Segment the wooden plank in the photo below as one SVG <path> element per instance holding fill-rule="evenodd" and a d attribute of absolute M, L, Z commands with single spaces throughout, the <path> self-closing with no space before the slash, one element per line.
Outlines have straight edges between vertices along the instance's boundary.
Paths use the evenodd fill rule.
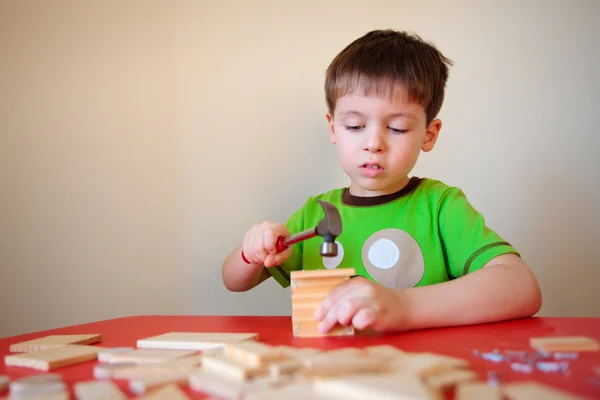
<path fill-rule="evenodd" d="M 213 396 L 225 399 L 239 399 L 244 398 L 248 395 L 255 392 L 259 392 L 266 389 L 278 387 L 282 384 L 284 384 L 288 381 L 274 381 L 269 378 L 257 378 L 250 381 L 246 381 L 232 380 L 228 377 L 208 370 L 202 369 L 189 376 L 189 387 L 196 392 L 201 392 L 206 395 Z"/>
<path fill-rule="evenodd" d="M 501 389 L 504 396 L 509 400 L 528 400 L 532 399 L 537 400 L 585 400 L 584 398 L 556 388 L 540 383 L 532 381 L 520 381 L 522 382 L 509 383 L 502 385 Z"/>
<path fill-rule="evenodd" d="M 368 375 L 353 375 L 346 378 L 315 378 L 313 387 L 316 393 L 321 395 L 348 400 L 362 400 L 366 399 L 373 400 L 442 400 L 441 392 L 425 386 L 423 382 L 415 375 L 408 373 L 401 374 L 385 375 L 376 374 Z"/>
<path fill-rule="evenodd" d="M 190 399 L 180 387 L 176 384 L 169 384 L 151 391 L 147 394 L 141 397 L 136 398 L 139 400 L 188 400 Z"/>
<path fill-rule="evenodd" d="M 197 351 L 191 350 L 178 350 L 156 349 L 151 349 L 143 348 L 141 349 L 137 349 L 130 352 L 113 354 L 108 359 L 109 363 L 114 363 L 133 362 L 141 365 L 161 363 L 168 361 L 172 361 L 176 359 L 198 355 Z"/>
<path fill-rule="evenodd" d="M 335 287 L 333 286 L 312 286 L 314 287 L 302 288 L 296 289 L 291 295 L 292 301 L 296 301 L 299 299 L 305 299 L 320 300 L 324 300 L 327 296 Z"/>
<path fill-rule="evenodd" d="M 99 347 L 86 345 L 66 345 L 60 347 L 34 352 L 5 355 L 5 365 L 10 366 L 31 368 L 44 371 L 52 370 L 57 368 L 95 360 L 97 359 L 97 353 L 103 349 Z"/>
<path fill-rule="evenodd" d="M 384 357 L 388 359 L 396 359 L 406 357 L 408 354 L 404 351 L 392 345 L 385 344 L 383 345 L 374 345 L 365 347 L 363 350 L 366 354 L 379 356 Z"/>
<path fill-rule="evenodd" d="M 337 356 L 332 356 L 326 357 L 326 354 L 322 356 L 308 358 L 303 362 L 304 366 L 302 370 L 302 374 L 307 377 L 337 377 L 348 374 L 357 374 L 390 372 L 390 365 L 382 358 L 375 356 L 359 355 Z"/>
<path fill-rule="evenodd" d="M 530 346 L 533 348 L 549 352 L 571 352 L 596 351 L 600 349 L 599 343 L 595 340 L 591 338 L 582 336 L 563 336 L 561 337 L 534 337 L 530 338 Z"/>
<path fill-rule="evenodd" d="M 77 400 L 124 400 L 128 398 L 112 381 L 84 381 L 75 383 L 74 388 L 74 393 Z"/>
<path fill-rule="evenodd" d="M 282 350 L 270 345 L 255 341 L 246 341 L 241 343 L 227 344 L 224 349 L 224 353 L 227 357 L 244 362 L 254 366 L 258 366 L 275 361 L 281 361 L 290 357 Z"/>
<path fill-rule="evenodd" d="M 393 368 L 399 371 L 403 371 L 410 372 L 424 378 L 432 375 L 441 373 L 449 370 L 468 367 L 468 362 L 467 360 L 431 353 L 409 353 L 406 357 L 395 359 L 390 362 Z"/>
<path fill-rule="evenodd" d="M 180 386 L 187 386 L 189 377 L 192 373 L 188 372 L 172 372 L 170 373 L 134 379 L 129 382 L 129 388 L 131 392 L 137 395 L 141 395 L 159 387 L 171 384 L 174 384 Z"/>
<path fill-rule="evenodd" d="M 11 352 L 29 352 L 40 351 L 72 344 L 76 344 L 87 345 L 101 342 L 102 338 L 102 334 L 81 334 L 77 335 L 50 335 L 27 341 L 11 344 L 9 350 Z"/>
<path fill-rule="evenodd" d="M 131 366 L 127 368 L 120 368 L 112 372 L 111 378 L 115 379 L 141 379 L 153 376 L 158 376 L 168 374 L 175 372 L 191 372 L 201 367 L 203 356 L 198 355 L 196 356 L 185 357 L 155 364 L 147 364 Z"/>
<path fill-rule="evenodd" d="M 324 286 L 335 287 L 346 281 L 349 278 L 346 276 L 337 277 L 333 276 L 335 277 L 315 278 L 303 279 L 291 280 L 291 292 L 293 293 L 297 290 L 302 288 L 306 288 L 318 286 Z"/>
<path fill-rule="evenodd" d="M 291 280 L 311 279 L 316 278 L 344 277 L 348 278 L 356 274 L 354 268 L 337 268 L 330 270 L 325 269 L 313 270 L 308 270 L 292 271 L 290 275 Z"/>
<path fill-rule="evenodd" d="M 294 336 L 299 337 L 311 337 L 334 336 L 350 336 L 354 335 L 355 331 L 353 326 L 345 327 L 341 325 L 337 325 L 331 329 L 328 333 L 323 334 L 319 332 L 318 327 L 319 323 L 315 321 L 305 321 L 297 322 L 293 321 L 293 330 Z"/>
<path fill-rule="evenodd" d="M 427 385 L 437 389 L 443 390 L 447 390 L 462 382 L 474 381 L 478 379 L 478 374 L 474 371 L 466 369 L 456 369 L 441 372 L 427 377 L 426 380 Z"/>
<path fill-rule="evenodd" d="M 479 381 L 477 382 L 462 382 L 458 384 L 455 390 L 455 400 L 502 400 L 501 392 L 498 387 L 490 385 L 486 382 Z"/>
<path fill-rule="evenodd" d="M 268 374 L 268 366 L 263 365 L 259 366 L 252 365 L 248 363 L 226 357 L 223 353 L 218 355 L 204 356 L 202 363 L 202 369 L 227 378 L 238 381 L 244 381 Z"/>
<path fill-rule="evenodd" d="M 225 347 L 226 343 L 236 343 L 248 340 L 258 340 L 259 336 L 258 333 L 231 333 L 209 332 L 172 332 L 137 340 L 137 348 L 144 348 L 165 349 L 178 350 L 194 350 L 198 351 Z"/>

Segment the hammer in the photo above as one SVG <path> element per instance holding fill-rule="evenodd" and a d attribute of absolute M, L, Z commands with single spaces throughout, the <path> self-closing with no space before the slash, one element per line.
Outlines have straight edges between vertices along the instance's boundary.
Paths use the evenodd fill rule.
<path fill-rule="evenodd" d="M 324 218 L 314 227 L 291 236 L 287 238 L 279 237 L 277 243 L 277 251 L 280 252 L 284 250 L 288 247 L 303 240 L 309 239 L 318 235 L 324 240 L 320 247 L 320 252 L 321 256 L 334 257 L 338 255 L 338 247 L 334 240 L 342 233 L 342 224 L 339 212 L 333 204 L 321 200 L 317 200 L 323 209 L 324 213 Z M 242 251 L 241 256 L 246 263 L 250 264 Z"/>

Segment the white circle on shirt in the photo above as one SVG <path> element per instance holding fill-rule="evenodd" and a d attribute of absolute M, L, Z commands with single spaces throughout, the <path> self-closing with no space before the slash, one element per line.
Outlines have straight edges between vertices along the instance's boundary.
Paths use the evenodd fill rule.
<path fill-rule="evenodd" d="M 389 269 L 395 266 L 400 258 L 400 250 L 396 244 L 391 240 L 386 238 L 382 238 L 375 241 L 368 249 L 368 258 L 372 265 L 381 269 Z"/>
<path fill-rule="evenodd" d="M 344 250 L 342 244 L 337 241 L 335 241 L 338 247 L 338 254 L 334 257 L 329 257 L 323 256 L 322 258 L 324 266 L 328 269 L 334 269 L 341 264 L 342 261 L 344 256 Z"/>

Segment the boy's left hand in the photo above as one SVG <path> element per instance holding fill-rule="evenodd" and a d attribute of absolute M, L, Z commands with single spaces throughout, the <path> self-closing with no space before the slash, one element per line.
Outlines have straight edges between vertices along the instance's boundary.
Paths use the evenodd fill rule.
<path fill-rule="evenodd" d="M 356 277 L 350 279 L 337 287 L 327 296 L 315 312 L 315 319 L 320 322 L 318 330 L 322 333 L 326 333 L 338 323 L 344 326 L 352 325 L 357 329 L 361 330 L 369 328 L 381 332 L 402 330 L 408 321 L 408 310 L 406 297 L 403 292 L 384 287 L 363 277 Z"/>

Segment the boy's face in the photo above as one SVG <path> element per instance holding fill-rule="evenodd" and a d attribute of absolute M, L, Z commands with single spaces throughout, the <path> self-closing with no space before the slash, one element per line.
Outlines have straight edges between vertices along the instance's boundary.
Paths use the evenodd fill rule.
<path fill-rule="evenodd" d="M 426 125 L 426 114 L 422 105 L 408 102 L 408 96 L 402 90 L 398 90 L 392 98 L 351 94 L 338 98 L 334 115 L 327 114 L 330 131 L 330 140 L 336 145 L 339 159 L 342 167 L 351 180 L 350 193 L 359 196 L 375 196 L 393 193 L 403 188 L 409 181 L 408 175 L 415 165 L 421 150 L 430 151 L 434 145 L 441 127 L 441 121 L 437 119 Z"/>

